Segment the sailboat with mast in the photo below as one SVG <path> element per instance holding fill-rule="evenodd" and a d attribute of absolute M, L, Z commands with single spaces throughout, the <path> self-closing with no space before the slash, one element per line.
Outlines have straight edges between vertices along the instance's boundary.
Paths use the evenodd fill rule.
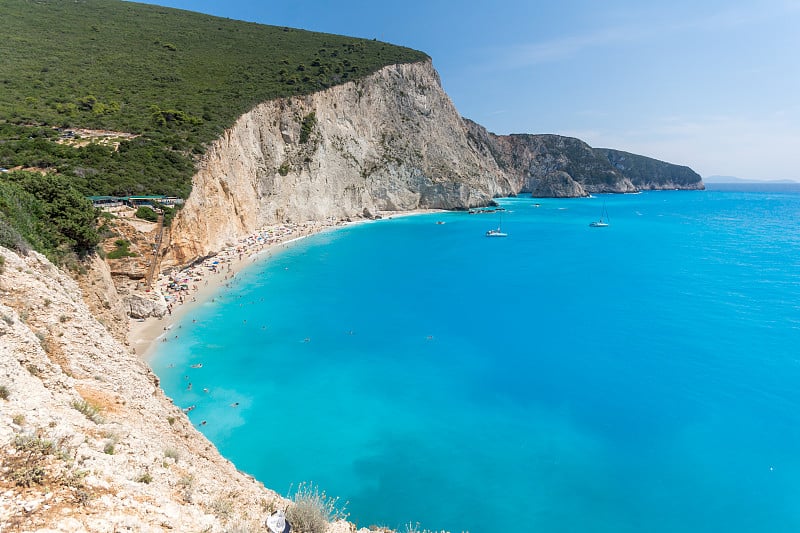
<path fill-rule="evenodd" d="M 591 222 L 589 225 L 591 227 L 608 227 L 610 222 L 606 206 L 604 201 L 599 220 Z"/>
<path fill-rule="evenodd" d="M 485 232 L 486 237 L 507 237 L 508 235 L 507 233 L 503 232 L 501 228 L 502 224 L 502 215 L 501 213 L 500 221 L 497 228 L 489 230 Z"/>

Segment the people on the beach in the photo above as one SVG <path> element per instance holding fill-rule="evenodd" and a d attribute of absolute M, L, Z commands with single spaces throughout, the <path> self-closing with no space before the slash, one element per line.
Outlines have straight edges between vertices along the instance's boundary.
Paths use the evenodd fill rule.
<path fill-rule="evenodd" d="M 284 244 L 288 241 L 314 233 L 322 228 L 344 224 L 345 220 L 338 220 L 334 217 L 329 217 L 323 221 L 299 223 L 285 223 L 263 228 L 240 240 L 236 244 L 223 249 L 214 256 L 206 259 L 201 263 L 181 271 L 160 275 L 157 284 L 158 290 L 166 301 L 166 315 L 171 317 L 176 309 L 188 301 L 197 302 L 196 292 L 203 286 L 209 286 L 211 276 L 218 275 L 217 281 L 224 277 L 226 288 L 231 288 L 232 284 L 239 281 L 233 268 L 237 260 L 241 263 L 246 259 L 255 259 L 258 254 L 265 253 L 271 256 L 270 246 Z M 170 340 L 166 335 L 161 338 L 161 343 L 166 342 Z M 210 302 L 215 303 L 217 298 L 212 298 Z M 284 270 L 289 270 L 288 265 Z M 177 334 L 174 339 L 178 339 Z"/>

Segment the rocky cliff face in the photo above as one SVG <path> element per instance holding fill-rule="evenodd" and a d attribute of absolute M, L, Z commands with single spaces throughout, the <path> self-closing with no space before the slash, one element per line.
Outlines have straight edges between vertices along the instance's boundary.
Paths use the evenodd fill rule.
<path fill-rule="evenodd" d="M 611 149 L 595 148 L 595 153 L 607 159 L 616 170 L 629 178 L 633 185 L 641 190 L 676 189 L 701 190 L 705 188 L 701 176 L 686 166 L 681 166 L 638 155 Z"/>
<path fill-rule="evenodd" d="M 538 197 L 570 197 L 585 196 L 591 193 L 627 193 L 651 189 L 704 189 L 701 177 L 688 167 L 676 165 L 634 154 L 608 149 L 593 148 L 579 139 L 555 135 L 539 135 L 519 134 L 499 136 L 487 132 L 473 122 L 472 131 L 484 130 L 481 134 L 473 133 L 485 145 L 500 167 L 517 187 L 518 191 L 529 192 Z"/>
<path fill-rule="evenodd" d="M 598 157 L 589 145 L 577 139 L 555 135 L 516 135 L 496 136 L 495 141 L 500 148 L 500 165 L 508 171 L 523 177 L 520 190 L 534 193 L 535 196 L 584 196 L 592 192 L 612 192 L 619 193 L 632 192 L 636 190 L 629 180 L 615 170 L 605 158 Z"/>
<path fill-rule="evenodd" d="M 468 134 L 468 128 L 441 87 L 438 75 L 429 62 L 389 66 L 363 80 L 349 83 L 307 96 L 265 102 L 243 116 L 209 149 L 193 182 L 193 191 L 175 224 L 170 251 L 171 259 L 179 264 L 216 250 L 259 227 L 272 223 L 368 216 L 382 210 L 407 210 L 419 208 L 453 209 L 487 204 L 491 198 L 515 193 L 517 188 L 498 166 Z"/>

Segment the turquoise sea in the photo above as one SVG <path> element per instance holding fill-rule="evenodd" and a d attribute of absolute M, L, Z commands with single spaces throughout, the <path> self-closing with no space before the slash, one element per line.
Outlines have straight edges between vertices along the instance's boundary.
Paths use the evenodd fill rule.
<path fill-rule="evenodd" d="M 414 216 L 350 226 L 305 239 L 246 269 L 211 301 L 199 305 L 177 325 L 181 340 L 160 343 L 151 363 L 168 395 L 181 407 L 196 405 L 189 418 L 239 467 L 284 495 L 301 481 L 311 481 L 349 503 L 350 518 L 360 526 L 378 524 L 403 529 L 410 522 L 429 529 L 485 533 L 501 531 L 574 532 L 795 532 L 800 530 L 800 186 L 710 186 L 708 191 L 674 191 L 575 199 L 503 198 L 504 215 L 453 213 Z M 589 228 L 605 204 L 612 224 L 607 228 Z M 489 239 L 483 233 L 501 222 L 509 237 Z"/>

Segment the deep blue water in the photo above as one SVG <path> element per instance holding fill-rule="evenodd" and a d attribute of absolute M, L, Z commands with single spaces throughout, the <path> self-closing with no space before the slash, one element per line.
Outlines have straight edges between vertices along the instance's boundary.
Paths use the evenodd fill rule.
<path fill-rule="evenodd" d="M 450 531 L 633 532 L 794 532 L 800 529 L 800 188 L 785 185 L 755 192 L 717 185 L 705 192 L 670 191 L 586 199 L 506 199 L 502 225 L 509 238 L 487 239 L 482 234 L 501 221 L 498 215 L 455 213 L 407 217 L 348 227 L 309 238 L 241 273 L 234 285 L 183 319 L 179 342 L 162 343 L 152 362 L 166 392 L 181 406 L 197 405 L 189 416 L 234 464 L 285 495 L 293 483 L 310 480 L 349 503 L 350 518 L 361 526 L 377 524 L 400 528 L 408 522 Z M 605 203 L 612 221 L 609 228 L 588 228 Z"/>

